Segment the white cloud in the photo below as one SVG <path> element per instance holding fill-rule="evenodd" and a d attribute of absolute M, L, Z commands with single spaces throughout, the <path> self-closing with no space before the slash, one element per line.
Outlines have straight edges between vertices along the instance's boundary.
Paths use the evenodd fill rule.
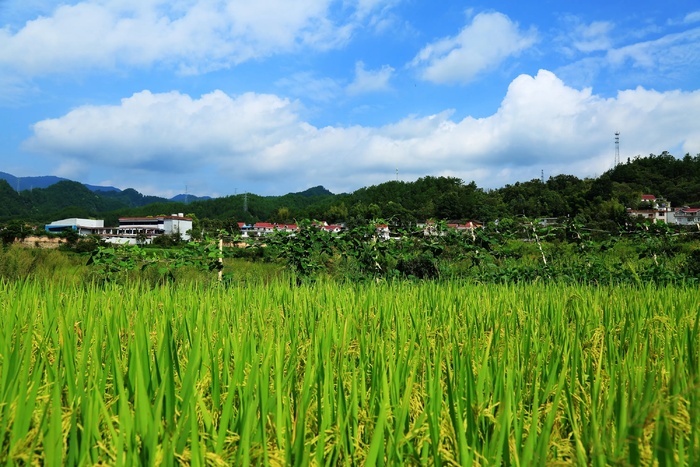
<path fill-rule="evenodd" d="M 700 28 L 696 27 L 679 32 L 662 34 L 650 40 L 633 42 L 626 45 L 608 48 L 605 54 L 590 55 L 561 67 L 557 71 L 567 82 L 579 84 L 594 82 L 596 78 L 604 73 L 608 74 L 606 78 L 607 82 L 627 83 L 651 85 L 662 88 L 677 87 L 695 88 L 692 78 L 700 69 Z M 597 42 L 604 51 L 605 39 Z M 592 52 L 593 45 L 588 44 L 592 47 L 587 50 Z"/>
<path fill-rule="evenodd" d="M 700 63 L 700 28 L 695 28 L 680 33 L 668 34 L 657 39 L 633 44 L 610 50 L 606 58 L 608 63 L 613 66 L 625 66 L 630 64 L 634 67 L 652 69 L 657 73 L 662 73 L 670 71 L 677 67 Z"/>
<path fill-rule="evenodd" d="M 684 23 L 688 24 L 698 22 L 700 22 L 700 9 L 699 11 L 695 11 L 688 14 L 684 17 Z"/>
<path fill-rule="evenodd" d="M 463 28 L 457 36 L 444 38 L 425 46 L 409 64 L 419 68 L 421 77 L 425 80 L 440 83 L 466 83 L 474 80 L 477 75 L 498 65 L 508 58 L 518 54 L 530 47 L 538 40 L 536 30 L 521 31 L 517 23 L 512 22 L 507 16 L 497 13 L 482 13 L 475 16 L 471 23 Z"/>
<path fill-rule="evenodd" d="M 608 50 L 613 47 L 613 42 L 611 34 L 615 28 L 615 24 L 609 21 L 594 21 L 590 23 L 584 23 L 580 17 L 573 15 L 567 15 L 561 18 L 562 25 L 559 32 L 554 38 L 554 43 L 559 45 L 559 51 L 570 57 L 580 54 L 589 54 L 595 52 Z"/>
<path fill-rule="evenodd" d="M 298 122 L 294 103 L 273 95 L 245 94 L 233 98 L 218 90 L 195 99 L 177 92 L 154 94 L 147 90 L 121 100 L 120 106 L 84 106 L 73 110 L 61 118 L 44 120 L 33 125 L 34 135 L 25 145 L 30 149 L 41 153 L 58 155 L 62 159 L 78 161 L 82 164 L 97 164 L 117 168 L 141 169 L 173 173 L 195 169 L 199 165 L 259 153 L 262 149 L 302 132 L 303 123 Z"/>
<path fill-rule="evenodd" d="M 280 79 L 275 82 L 276 86 L 283 89 L 289 94 L 310 100 L 320 102 L 328 102 L 333 100 L 342 94 L 342 86 L 336 80 L 327 77 L 321 78 L 316 77 L 313 72 L 299 72 Z"/>
<path fill-rule="evenodd" d="M 50 14 L 32 19 L 16 29 L 6 26 L 0 30 L 0 70 L 31 76 L 94 69 L 111 69 L 122 66 L 148 66 L 154 63 L 167 63 L 186 73 L 197 73 L 232 66 L 251 59 L 308 48 L 323 50 L 340 46 L 346 43 L 359 25 L 358 19 L 335 21 L 331 6 L 338 0 L 261 0 L 253 2 L 246 0 L 184 0 L 177 2 L 162 0 L 129 1 L 113 0 L 86 0 L 78 3 L 58 5 Z M 382 1 L 358 6 L 364 12 L 383 7 Z"/>
<path fill-rule="evenodd" d="M 389 82 L 395 69 L 387 65 L 382 66 L 379 70 L 366 70 L 363 62 L 359 61 L 355 65 L 355 77 L 353 82 L 347 86 L 347 90 L 348 94 L 353 95 L 390 90 Z"/>
<path fill-rule="evenodd" d="M 0 73 L 0 103 L 10 107 L 26 105 L 27 103 L 27 96 L 31 94 L 35 90 L 30 84 L 23 81 L 16 76 Z"/>
<path fill-rule="evenodd" d="M 296 103 L 273 95 L 247 94 L 233 97 L 217 91 L 195 98 L 175 92 L 160 94 L 143 91 L 123 100 L 117 105 L 80 107 L 59 118 L 38 122 L 25 148 L 60 159 L 65 165 L 63 174 L 83 168 L 106 167 L 104 177 L 121 187 L 158 184 L 158 194 L 197 177 L 209 193 L 228 194 L 245 183 L 258 194 L 279 194 L 320 184 L 338 193 L 393 179 L 397 166 L 403 179 L 413 179 L 423 176 L 449 174 L 488 188 L 538 177 L 541 170 L 550 175 L 562 173 L 584 176 L 598 175 L 611 167 L 614 155 L 613 132 L 622 131 L 621 154 L 623 158 L 680 147 L 685 152 L 700 153 L 700 92 L 661 92 L 640 88 L 620 92 L 613 98 L 602 98 L 589 89 L 572 89 L 551 72 L 542 70 L 535 76 L 522 75 L 512 81 L 498 111 L 486 118 L 454 120 L 450 110 L 426 117 L 408 117 L 387 126 L 316 127 L 300 118 Z"/>
<path fill-rule="evenodd" d="M 596 21 L 586 25 L 580 24 L 575 28 L 574 33 L 573 46 L 578 50 L 585 53 L 609 49 L 613 44 L 609 36 L 614 27 L 611 22 L 603 21 Z"/>

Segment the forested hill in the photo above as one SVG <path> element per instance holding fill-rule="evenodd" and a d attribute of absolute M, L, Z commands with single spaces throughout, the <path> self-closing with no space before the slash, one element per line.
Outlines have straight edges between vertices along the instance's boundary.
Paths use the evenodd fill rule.
<path fill-rule="evenodd" d="M 119 216 L 142 215 L 165 215 L 182 212 L 203 218 L 222 219 L 234 218 L 252 222 L 273 218 L 281 212 L 285 216 L 290 216 L 292 212 L 307 212 L 312 205 L 326 206 L 336 196 L 322 186 L 318 186 L 301 192 L 278 196 L 264 197 L 252 194 L 245 194 L 213 199 L 206 197 L 187 196 L 188 202 L 178 202 L 159 197 L 144 195 L 131 188 L 121 191 L 92 191 L 81 183 L 63 180 L 44 188 L 27 189 L 18 193 L 6 180 L 0 178 L 0 221 L 21 220 L 33 223 L 45 223 L 57 219 L 74 217 L 91 218 L 103 218 L 108 225 L 116 225 Z M 178 196 L 179 200 L 185 196 Z"/>
<path fill-rule="evenodd" d="M 452 220 L 475 220 L 488 221 L 506 217 L 523 216 L 534 218 L 572 216 L 581 216 L 585 221 L 622 223 L 628 219 L 624 209 L 642 207 L 641 194 L 650 194 L 667 200 L 673 206 L 700 206 L 700 155 L 677 158 L 665 152 L 660 155 L 633 158 L 595 178 L 581 179 L 572 175 L 555 175 L 544 181 L 537 179 L 520 182 L 497 189 L 488 191 L 478 188 L 473 182 L 466 184 L 459 179 L 426 177 L 411 183 L 394 181 L 358 190 L 341 202 L 348 210 L 347 218 L 351 221 L 375 215 L 387 219 L 398 219 L 397 223 L 432 218 Z"/>
<path fill-rule="evenodd" d="M 613 185 L 612 191 L 614 195 L 615 184 L 622 184 L 627 186 L 630 190 L 641 191 L 663 196 L 675 206 L 689 205 L 700 202 L 700 154 L 693 156 L 687 155 L 679 159 L 666 152 L 662 154 L 636 158 L 618 166 L 601 177 L 601 183 L 606 185 L 608 176 Z"/>
<path fill-rule="evenodd" d="M 61 181 L 43 189 L 39 188 L 17 192 L 4 180 L 0 180 L 0 217 L 5 220 L 12 219 L 21 219 L 29 221 L 42 221 L 52 217 L 81 217 L 92 216 L 96 213 L 107 212 L 118 209 L 123 206 L 121 202 L 92 191 L 81 183 L 70 181 Z"/>
<path fill-rule="evenodd" d="M 52 176 L 41 176 L 19 177 L 13 175 L 5 172 L 0 172 L 0 180 L 5 180 L 13 187 L 19 191 L 26 190 L 32 190 L 38 188 L 47 188 L 52 185 L 64 181 L 71 181 L 62 177 Z M 84 184 L 90 191 L 121 191 L 117 188 L 112 186 L 101 186 Z"/>
<path fill-rule="evenodd" d="M 62 181 L 44 189 L 25 190 L 18 194 L 5 180 L 0 180 L 0 223 L 15 219 L 39 223 L 67 217 L 103 217 L 108 225 L 115 225 L 119 216 L 140 215 L 158 215 L 182 212 L 223 227 L 237 221 L 250 222 L 267 221 L 284 223 L 307 218 L 355 224 L 374 218 L 382 218 L 396 225 L 405 225 L 432 218 L 458 221 L 467 220 L 489 221 L 512 216 L 543 217 L 578 216 L 590 222 L 625 222 L 625 208 L 639 208 L 642 194 L 650 194 L 667 199 L 673 206 L 700 205 L 700 155 L 678 159 L 665 152 L 661 154 L 635 158 L 625 162 L 594 179 L 562 174 L 553 176 L 544 181 L 539 179 L 520 182 L 494 190 L 485 190 L 456 178 L 446 177 L 424 177 L 412 182 L 392 181 L 360 189 L 350 194 L 334 194 L 321 186 L 281 196 L 263 196 L 244 194 L 213 199 L 201 199 L 184 203 L 143 195 L 132 189 L 116 192 L 94 192 L 77 182 Z"/>

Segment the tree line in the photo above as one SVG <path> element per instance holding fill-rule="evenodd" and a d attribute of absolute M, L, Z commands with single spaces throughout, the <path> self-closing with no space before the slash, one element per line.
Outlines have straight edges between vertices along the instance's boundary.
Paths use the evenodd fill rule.
<path fill-rule="evenodd" d="M 397 227 L 407 227 L 431 218 L 458 222 L 477 220 L 486 223 L 499 219 L 523 216 L 531 218 L 556 217 L 575 217 L 602 227 L 623 224 L 627 218 L 625 209 L 638 207 L 643 193 L 665 198 L 674 206 L 700 204 L 700 154 L 679 159 L 664 151 L 661 155 L 639 156 L 628 160 L 595 178 L 584 178 L 563 174 L 510 184 L 498 189 L 488 190 L 457 178 L 427 176 L 411 182 L 391 181 L 359 189 L 352 193 L 334 194 L 319 186 L 300 193 L 292 193 L 282 196 L 261 196 L 253 194 L 242 194 L 188 203 L 170 202 L 161 198 L 144 196 L 132 189 L 126 190 L 120 194 L 93 192 L 77 182 L 61 182 L 44 189 L 25 190 L 19 193 L 4 181 L 0 179 L 0 224 L 20 221 L 39 225 L 62 217 L 105 218 L 105 225 L 117 225 L 119 217 L 157 215 L 182 212 L 192 216 L 198 228 L 212 231 L 235 228 L 238 222 L 267 222 L 290 223 L 303 219 L 321 219 L 331 223 L 344 223 L 351 228 L 381 217 Z"/>

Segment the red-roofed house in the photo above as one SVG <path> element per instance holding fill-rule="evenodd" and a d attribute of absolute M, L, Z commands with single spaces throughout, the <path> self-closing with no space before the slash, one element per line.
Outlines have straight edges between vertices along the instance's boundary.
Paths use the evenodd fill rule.
<path fill-rule="evenodd" d="M 700 208 L 681 207 L 683 208 L 675 208 L 673 215 L 675 223 L 682 225 L 691 225 L 700 224 Z"/>
<path fill-rule="evenodd" d="M 640 217 L 655 224 L 658 221 L 663 221 L 666 223 L 674 223 L 675 221 L 671 207 L 669 203 L 662 199 L 657 199 L 654 195 L 648 194 L 643 194 L 641 197 L 641 203 L 647 203 L 649 207 L 640 209 L 635 209 L 627 208 L 627 214 L 631 217 L 638 218 Z"/>
<path fill-rule="evenodd" d="M 239 222 L 238 224 L 241 231 L 241 238 L 266 236 L 271 234 L 276 231 L 294 232 L 298 230 L 298 226 L 295 224 L 282 224 L 263 222 L 259 222 L 252 225 Z"/>

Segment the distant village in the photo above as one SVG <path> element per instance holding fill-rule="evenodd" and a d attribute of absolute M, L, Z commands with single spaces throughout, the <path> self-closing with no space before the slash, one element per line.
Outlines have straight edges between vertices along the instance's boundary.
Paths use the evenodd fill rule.
<path fill-rule="evenodd" d="M 646 194 L 642 195 L 641 202 L 644 207 L 639 209 L 627 209 L 628 215 L 633 218 L 641 218 L 653 222 L 662 221 L 669 224 L 692 225 L 700 223 L 700 208 L 691 208 L 687 206 L 678 208 L 672 208 L 670 204 L 665 200 L 661 198 L 656 198 L 654 195 Z"/>
<path fill-rule="evenodd" d="M 76 218 L 70 218 L 58 220 L 45 225 L 45 230 L 50 233 L 60 233 L 68 231 L 73 231 L 82 236 L 94 235 L 98 236 L 107 243 L 120 244 L 151 244 L 154 238 L 165 235 L 177 235 L 181 239 L 188 242 L 191 238 L 192 219 L 183 215 L 183 212 L 168 216 L 124 217 L 119 219 L 119 227 L 104 227 L 104 220 Z M 238 225 L 242 239 L 263 237 L 276 232 L 288 232 L 292 233 L 299 230 L 299 226 L 295 224 L 288 224 L 261 222 L 250 224 L 239 222 Z M 345 229 L 345 224 L 329 224 L 325 222 L 316 222 L 315 226 L 330 233 L 339 233 Z M 473 222 L 447 224 L 447 227 L 461 231 L 477 228 L 482 226 L 479 222 Z M 390 239 L 389 225 L 381 224 L 377 226 L 377 236 L 381 239 Z M 425 229 L 427 234 L 434 230 L 434 224 L 429 222 L 417 225 Z"/>
<path fill-rule="evenodd" d="M 73 231 L 82 236 L 94 235 L 98 236 L 108 243 L 121 244 L 151 244 L 154 238 L 164 235 L 175 235 L 185 241 L 190 241 L 193 220 L 182 213 L 175 213 L 168 216 L 120 217 L 118 227 L 104 227 L 104 220 L 94 219 L 72 218 L 58 220 L 45 225 L 45 231 L 52 233 Z M 641 199 L 640 209 L 627 209 L 627 214 L 632 218 L 655 223 L 661 221 L 669 224 L 688 225 L 700 225 L 700 208 L 692 208 L 688 207 L 672 208 L 666 200 L 645 193 Z M 296 232 L 299 225 L 263 222 L 248 224 L 239 221 L 238 225 L 243 239 L 262 237 L 278 232 Z M 483 226 L 477 220 L 464 223 L 448 223 L 446 227 L 460 231 L 467 231 Z M 346 228 L 343 224 L 330 225 L 325 222 L 318 222 L 317 227 L 332 233 L 338 233 Z M 391 235 L 388 225 L 377 225 L 377 238 L 388 239 Z M 434 232 L 434 223 L 429 222 L 416 225 L 423 228 L 427 235 Z M 542 223 L 548 225 L 555 224 L 557 219 L 543 219 Z"/>

